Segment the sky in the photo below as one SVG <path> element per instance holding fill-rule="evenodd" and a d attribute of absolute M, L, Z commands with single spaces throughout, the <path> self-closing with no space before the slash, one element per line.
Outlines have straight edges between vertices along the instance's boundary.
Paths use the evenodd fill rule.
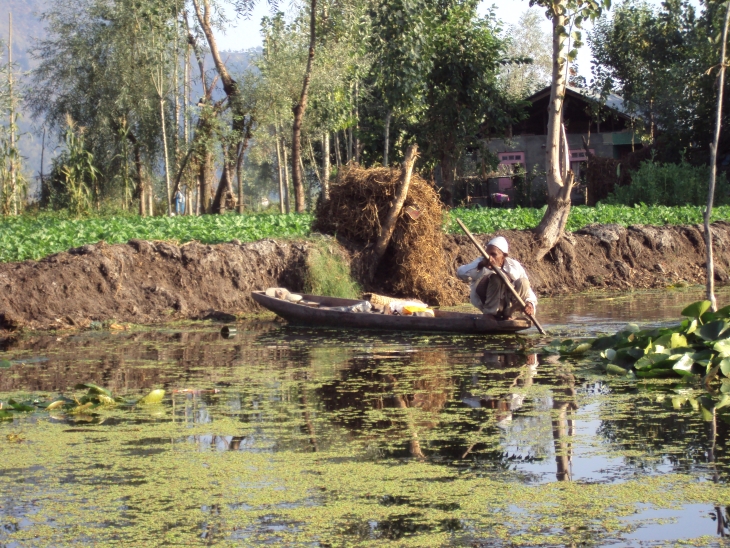
<path fill-rule="evenodd" d="M 230 13 L 229 16 L 232 20 L 232 24 L 225 34 L 219 33 L 218 37 L 220 49 L 233 50 L 249 49 L 262 46 L 262 39 L 260 31 L 260 21 L 262 17 L 271 14 L 268 2 L 259 1 L 250 19 L 246 20 L 240 18 L 236 19 L 234 14 Z M 529 7 L 529 2 L 525 0 L 485 0 L 480 5 L 479 10 L 480 14 L 486 13 L 490 6 L 494 6 L 497 17 L 507 26 L 517 24 L 520 17 Z M 591 53 L 587 44 L 579 50 L 578 63 L 580 74 L 590 80 Z M 545 17 L 542 30 L 549 33 L 551 29 L 550 21 Z M 646 0 L 651 4 L 658 6 L 661 4 L 661 0 Z M 690 0 L 693 5 L 698 6 L 699 2 L 695 0 Z M 590 25 L 584 25 L 586 31 L 590 30 Z"/>

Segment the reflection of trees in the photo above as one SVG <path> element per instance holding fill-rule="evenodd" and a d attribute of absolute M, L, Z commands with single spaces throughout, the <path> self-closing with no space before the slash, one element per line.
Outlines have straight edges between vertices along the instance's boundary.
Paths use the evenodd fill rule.
<path fill-rule="evenodd" d="M 604 417 L 597 432 L 615 447 L 616 451 L 630 453 L 624 457 L 625 464 L 639 469 L 651 469 L 660 464 L 670 464 L 675 471 L 685 473 L 696 467 L 706 468 L 711 461 L 710 457 L 716 459 L 717 472 L 727 477 L 730 456 L 723 451 L 714 454 L 712 439 L 716 440 L 715 446 L 725 447 L 728 441 L 730 429 L 722 417 L 718 416 L 714 435 L 712 423 L 703 421 L 701 414 L 687 403 L 678 406 L 679 396 L 672 397 L 671 391 L 666 398 L 664 392 L 651 392 L 651 386 L 645 391 L 616 388 L 610 398 L 603 400 L 601 413 Z M 685 385 L 679 385 L 680 389 L 686 389 Z"/>
<path fill-rule="evenodd" d="M 572 444 L 572 439 L 575 433 L 574 413 L 577 409 L 575 385 L 575 378 L 567 368 L 559 367 L 556 372 L 557 384 L 553 392 L 553 415 L 552 422 L 556 464 L 556 477 L 558 481 L 571 481 Z"/>
<path fill-rule="evenodd" d="M 456 369 L 448 363 L 452 357 L 442 351 L 423 350 L 408 353 L 360 355 L 349 360 L 347 367 L 340 370 L 338 378 L 322 385 L 318 391 L 324 407 L 334 421 L 346 428 L 367 446 L 377 445 L 388 456 L 397 457 L 437 458 L 444 461 L 473 466 L 496 465 L 501 468 L 511 466 L 513 457 L 506 455 L 501 445 L 504 429 L 510 422 L 514 413 L 521 409 L 534 382 L 537 369 L 537 356 L 527 357 L 511 353 L 481 352 L 474 357 L 475 364 L 467 368 Z M 571 396 L 569 405 L 575 405 Z"/>

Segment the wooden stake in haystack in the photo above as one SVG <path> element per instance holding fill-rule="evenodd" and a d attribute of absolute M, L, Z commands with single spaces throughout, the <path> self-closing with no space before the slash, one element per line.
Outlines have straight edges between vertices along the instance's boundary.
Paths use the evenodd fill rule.
<path fill-rule="evenodd" d="M 418 156 L 417 152 L 418 148 L 414 142 L 407 150 L 402 166 L 402 173 L 400 183 L 395 195 L 394 201 L 381 227 L 379 236 L 372 251 L 372 256 L 368 272 L 368 281 L 372 282 L 376 271 L 393 235 L 398 217 L 406 199 L 415 162 Z"/>

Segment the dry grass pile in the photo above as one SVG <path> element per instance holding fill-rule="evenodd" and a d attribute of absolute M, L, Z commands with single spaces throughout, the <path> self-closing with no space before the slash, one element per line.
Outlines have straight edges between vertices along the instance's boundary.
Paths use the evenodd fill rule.
<path fill-rule="evenodd" d="M 375 288 L 399 297 L 416 298 L 433 305 L 449 306 L 461 302 L 463 290 L 458 280 L 449 273 L 449 266 L 444 252 L 443 211 L 440 199 L 432 185 L 415 173 L 411 179 L 408 195 L 397 221 L 395 231 L 373 281 Z M 329 202 L 319 208 L 313 228 L 324 233 L 335 234 L 361 246 L 363 250 L 354 262 L 362 280 L 368 267 L 369 252 L 379 236 L 381 223 L 386 217 L 400 182 L 401 168 L 378 168 L 366 169 L 352 165 L 343 173 L 338 184 L 332 185 Z M 417 219 L 412 219 L 405 211 L 410 205 L 421 212 Z"/>

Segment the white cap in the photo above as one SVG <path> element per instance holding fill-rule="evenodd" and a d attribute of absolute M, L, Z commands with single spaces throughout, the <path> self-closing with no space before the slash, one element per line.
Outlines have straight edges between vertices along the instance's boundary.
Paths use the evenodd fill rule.
<path fill-rule="evenodd" d="M 507 240 L 503 236 L 498 236 L 489 241 L 487 245 L 489 246 L 493 246 L 499 249 L 506 255 L 509 253 L 509 248 Z"/>

